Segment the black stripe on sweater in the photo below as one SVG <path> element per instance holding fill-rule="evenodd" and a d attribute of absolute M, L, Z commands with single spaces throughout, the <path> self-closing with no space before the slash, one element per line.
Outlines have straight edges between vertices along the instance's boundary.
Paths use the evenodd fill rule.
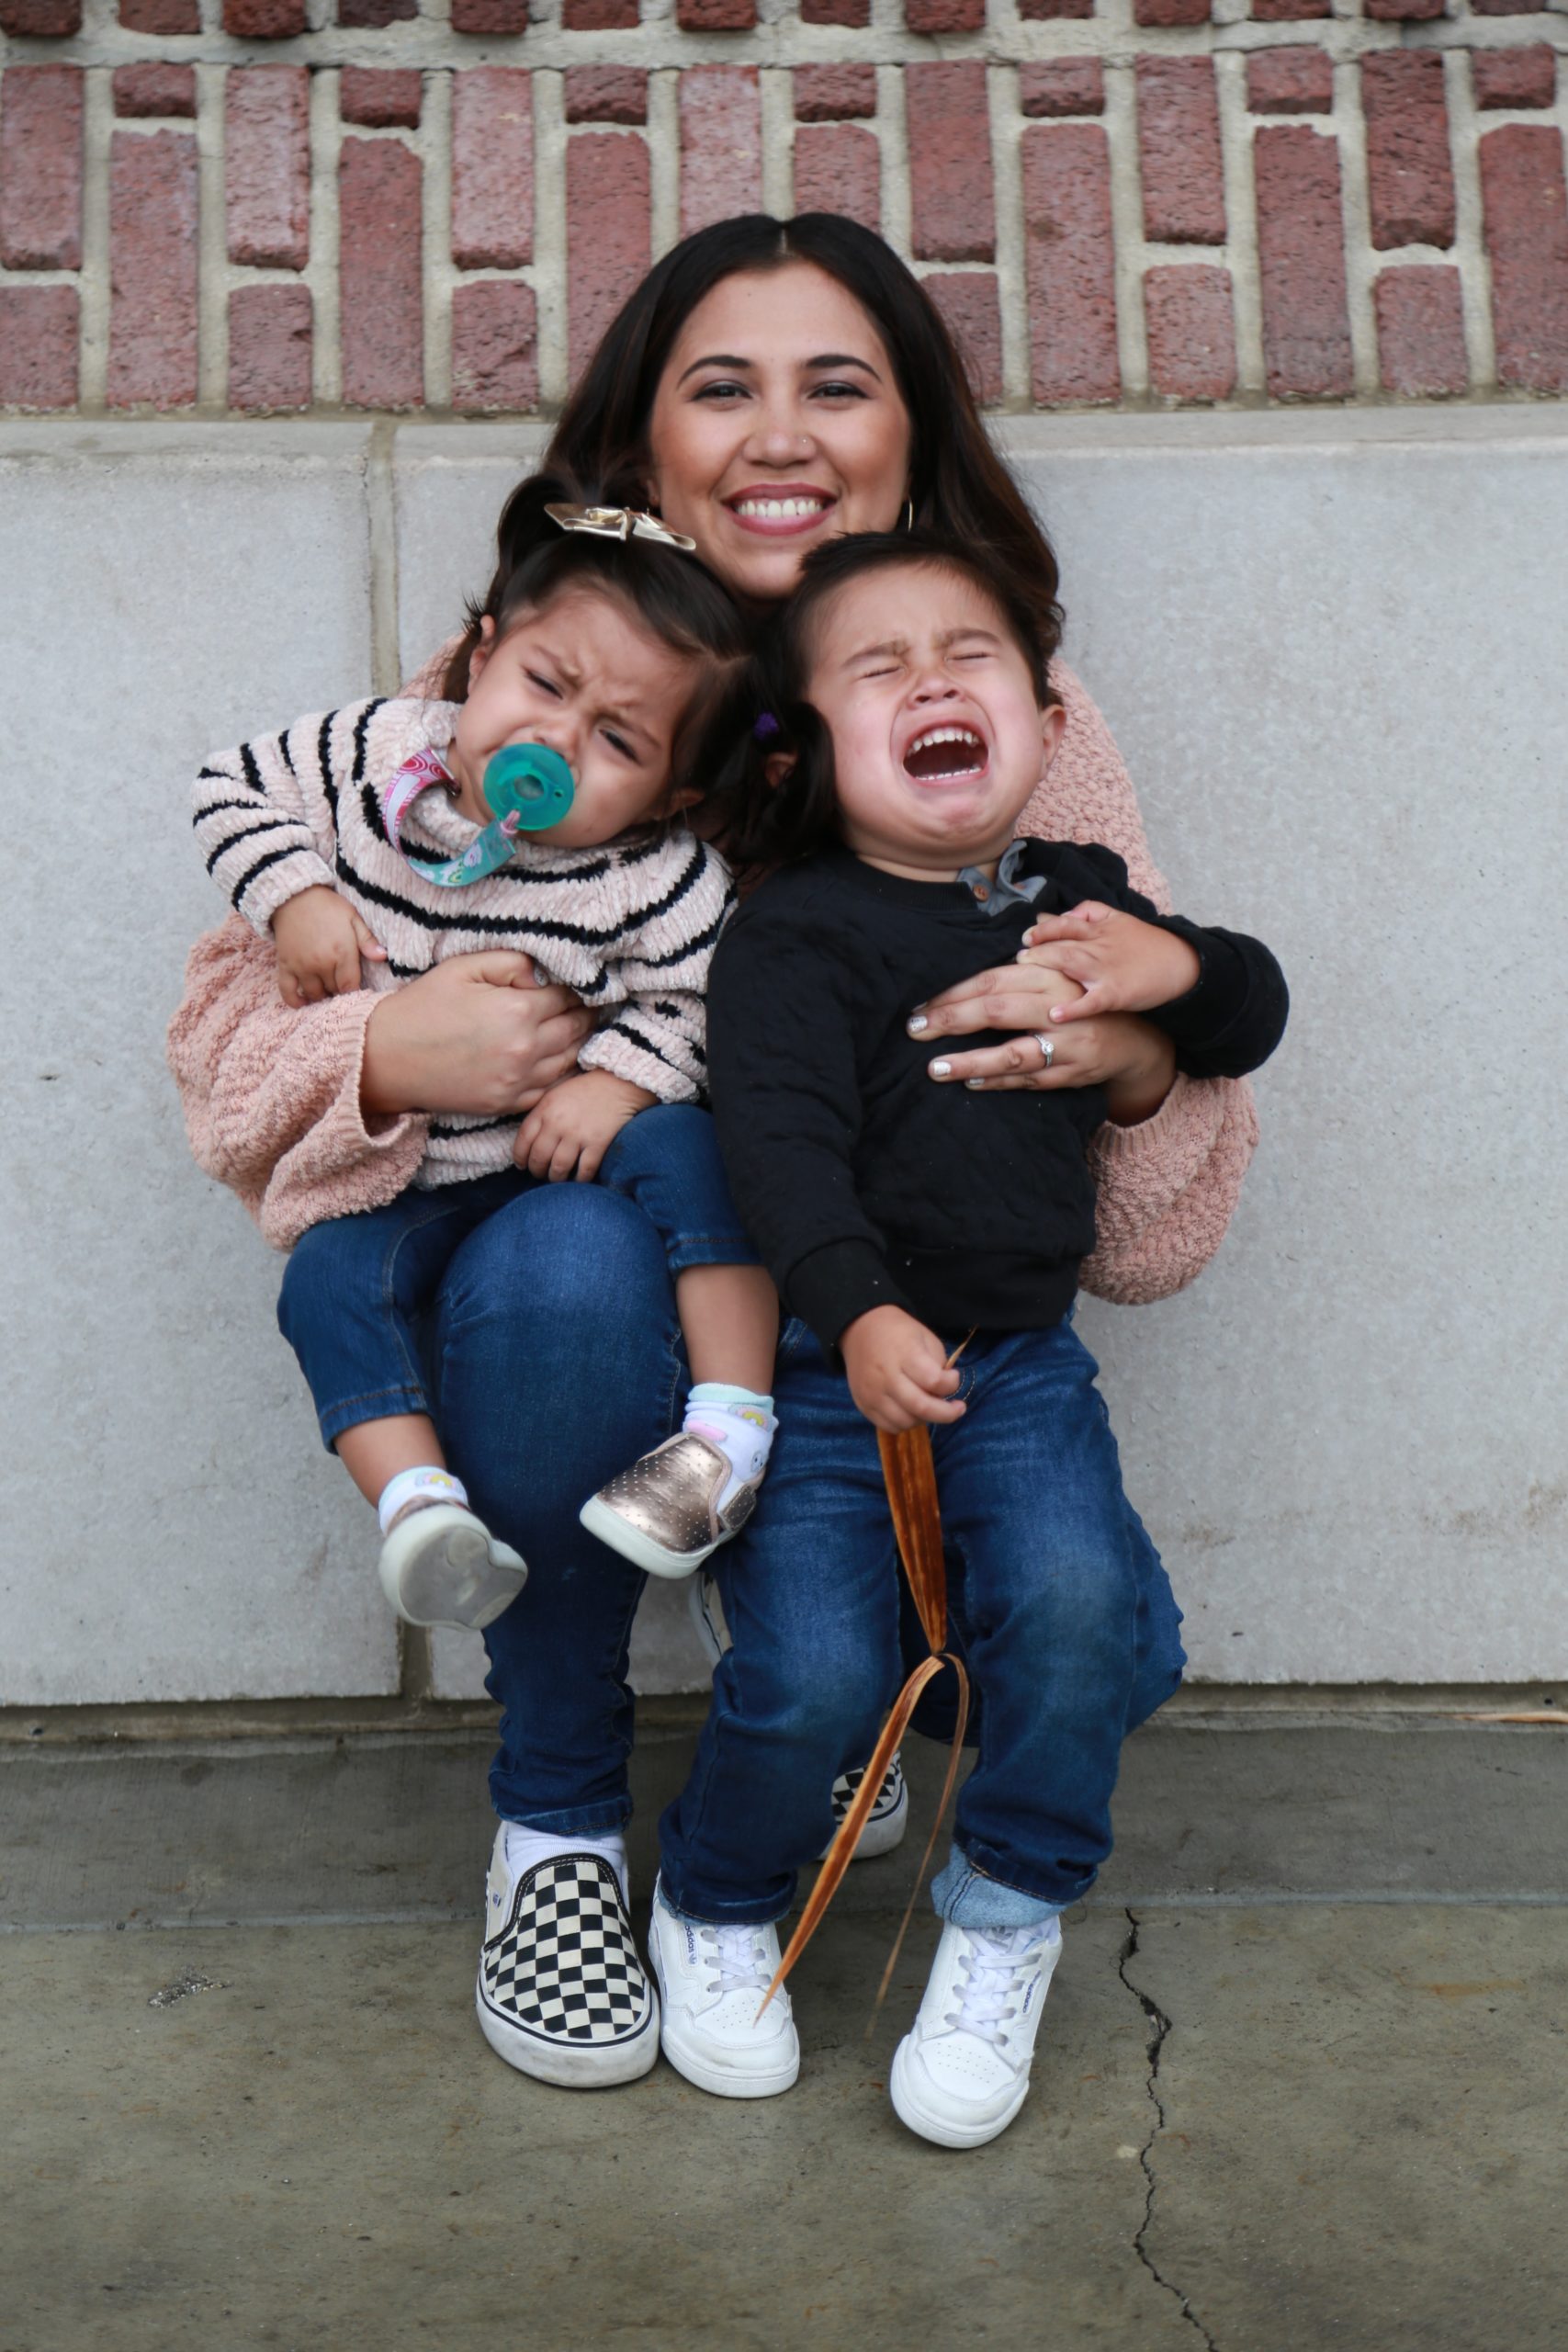
<path fill-rule="evenodd" d="M 230 797 L 210 802 L 196 809 L 193 814 L 193 824 L 197 826 L 209 817 L 229 811 L 241 810 L 250 814 L 255 814 L 254 803 L 248 799 Z"/>
<path fill-rule="evenodd" d="M 258 763 L 248 741 L 239 747 L 239 757 L 246 783 L 252 791 L 258 796 L 265 797 L 265 787 Z"/>
<path fill-rule="evenodd" d="M 717 941 L 728 919 L 729 909 L 727 904 L 707 927 L 681 944 L 659 956 L 639 953 L 626 960 L 635 968 L 653 971 L 665 970 L 679 965 Z"/>
<path fill-rule="evenodd" d="M 357 784 L 364 778 L 367 754 L 367 735 L 370 722 L 379 709 L 385 706 L 386 697 L 378 697 L 368 702 L 362 710 L 354 729 L 354 759 L 350 780 Z"/>
<path fill-rule="evenodd" d="M 534 915 L 524 903 L 512 912 L 491 915 L 465 911 L 458 920 L 456 909 L 427 910 L 355 871 L 339 840 L 335 868 L 340 878 L 367 901 L 407 918 L 422 930 L 438 933 L 462 930 L 489 938 L 525 931 L 542 938 L 554 939 L 601 951 L 615 944 L 627 927 L 622 922 L 604 931 Z"/>
<path fill-rule="evenodd" d="M 291 855 L 298 854 L 298 845 L 291 844 L 273 850 L 256 861 L 249 869 L 231 892 L 231 901 L 238 911 L 241 900 L 252 883 L 265 871 Z"/>
<path fill-rule="evenodd" d="M 289 845 L 291 849 L 314 853 L 314 843 L 294 819 L 265 818 L 243 831 L 228 833 L 206 860 L 206 872 L 211 876 L 218 863 L 231 850 L 281 830 L 303 835 Z M 243 882 L 231 891 L 231 900 L 237 904 L 239 893 L 245 887 Z"/>

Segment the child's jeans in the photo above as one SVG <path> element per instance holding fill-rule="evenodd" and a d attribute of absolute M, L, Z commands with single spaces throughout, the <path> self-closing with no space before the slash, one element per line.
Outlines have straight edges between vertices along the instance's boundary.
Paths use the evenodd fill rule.
<path fill-rule="evenodd" d="M 953 1860 L 938 1883 L 938 1908 L 967 1926 L 1022 1925 L 1069 1905 L 1087 1891 L 1111 1848 L 1110 1804 L 1124 1735 L 1170 1696 L 1180 1679 L 1179 1620 L 1159 1562 L 1122 1491 L 1117 1452 L 1089 1353 L 1066 1322 L 1045 1331 L 976 1335 L 958 1362 L 965 1417 L 932 1431 L 948 1569 L 952 1632 L 980 1699 L 977 1762 L 957 1802 Z M 899 1571 L 874 1431 L 797 1323 L 787 1331 L 774 1385 L 779 1417 L 764 1508 L 715 1564 L 734 1645 L 715 1674 L 714 1698 L 690 1781 L 661 1820 L 662 1889 L 674 1908 L 706 1922 L 773 1921 L 792 1905 L 797 1871 L 825 1847 L 833 1826 L 829 1793 L 836 1774 L 866 1760 L 901 1678 Z"/>
<path fill-rule="evenodd" d="M 278 1308 L 279 1326 L 299 1357 L 315 1402 L 323 1441 L 330 1450 L 342 1431 L 361 1422 L 399 1415 L 433 1414 L 418 1330 L 456 1251 L 475 1228 L 517 1196 L 546 1181 L 508 1170 L 429 1191 L 412 1187 L 380 1209 L 326 1221 L 304 1233 L 287 1263 Z M 636 1203 L 650 1219 L 665 1246 L 671 1276 L 697 1265 L 759 1262 L 731 1204 L 709 1114 L 693 1105 L 655 1105 L 628 1120 L 606 1150 L 595 1182 Z"/>

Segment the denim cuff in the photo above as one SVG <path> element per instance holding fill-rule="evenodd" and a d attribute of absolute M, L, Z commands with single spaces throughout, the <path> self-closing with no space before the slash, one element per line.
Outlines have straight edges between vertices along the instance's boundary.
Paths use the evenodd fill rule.
<path fill-rule="evenodd" d="M 1052 1903 L 991 1878 L 976 1869 L 954 1843 L 947 1864 L 932 1882 L 931 1894 L 934 1909 L 944 1919 L 962 1927 L 983 1929 L 1033 1926 L 1060 1916 L 1066 1905 Z"/>

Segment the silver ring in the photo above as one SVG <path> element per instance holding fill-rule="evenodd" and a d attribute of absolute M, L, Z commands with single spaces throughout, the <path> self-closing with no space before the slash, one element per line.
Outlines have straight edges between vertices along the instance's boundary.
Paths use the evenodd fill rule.
<path fill-rule="evenodd" d="M 1049 1070 L 1054 1064 L 1055 1046 L 1054 1039 L 1043 1033 L 1032 1033 L 1042 1048 L 1043 1057 L 1042 1067 L 1045 1070 Z"/>

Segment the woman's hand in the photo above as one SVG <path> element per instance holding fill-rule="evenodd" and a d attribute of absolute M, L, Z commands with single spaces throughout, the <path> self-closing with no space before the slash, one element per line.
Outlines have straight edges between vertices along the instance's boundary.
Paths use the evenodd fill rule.
<path fill-rule="evenodd" d="M 945 990 L 912 1015 L 909 1032 L 926 1041 L 990 1029 L 1017 1030 L 1005 1043 L 935 1057 L 929 1068 L 937 1083 L 963 1083 L 977 1091 L 1106 1087 L 1107 1113 L 1113 1124 L 1133 1125 L 1154 1114 L 1168 1093 L 1176 1077 L 1175 1049 L 1168 1038 L 1145 1021 L 1124 1012 L 1081 1016 L 1076 1001 L 1064 1019 L 1054 1018 L 1054 1008 L 1066 1005 L 1077 991 L 1064 987 L 1057 944 L 1028 949 L 1015 965 L 985 972 Z"/>
<path fill-rule="evenodd" d="M 961 1375 L 947 1364 L 944 1349 L 936 1335 L 904 1309 L 890 1305 L 875 1307 L 852 1320 L 839 1340 L 854 1404 L 877 1429 L 897 1433 L 919 1423 L 948 1423 L 962 1417 L 966 1408 L 953 1397 Z"/>
<path fill-rule="evenodd" d="M 412 1111 L 497 1116 L 520 1114 L 533 1108 L 547 1088 L 575 1066 L 576 1055 L 594 1023 L 571 990 L 559 985 L 537 985 L 531 958 L 520 953 L 495 951 L 454 957 L 378 1001 L 367 1023 L 360 1098 L 365 1114 L 394 1115 Z"/>

